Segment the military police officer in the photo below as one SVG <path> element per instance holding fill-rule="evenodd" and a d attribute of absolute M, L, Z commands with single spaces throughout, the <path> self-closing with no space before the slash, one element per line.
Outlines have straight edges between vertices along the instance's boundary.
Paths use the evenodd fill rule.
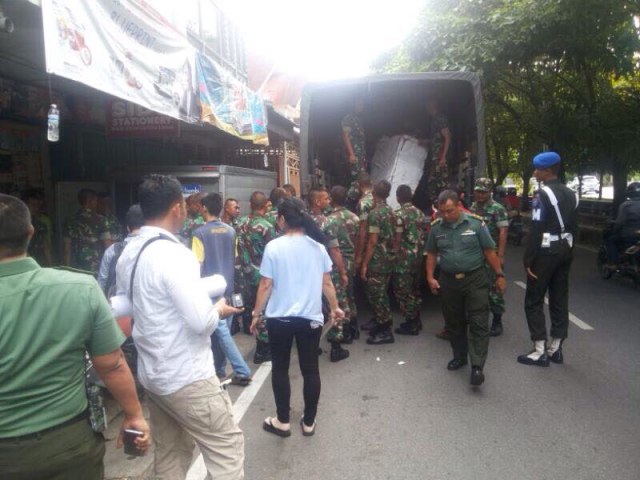
<path fill-rule="evenodd" d="M 268 208 L 268 200 L 264 193 L 256 191 L 250 197 L 251 214 L 241 220 L 238 229 L 238 253 L 240 260 L 244 293 L 245 312 L 253 312 L 260 276 L 259 271 L 266 244 L 276 236 L 275 227 L 265 216 Z M 259 364 L 271 359 L 266 327 L 261 323 L 258 331 L 254 363 Z M 243 328 L 246 330 L 252 321 L 246 314 L 243 318 Z"/>
<path fill-rule="evenodd" d="M 399 327 L 395 329 L 395 333 L 403 335 L 417 335 L 422 328 L 420 317 L 421 296 L 418 290 L 418 283 L 420 271 L 422 265 L 425 231 L 428 221 L 425 215 L 411 203 L 412 197 L 411 188 L 407 185 L 400 185 L 396 191 L 396 199 L 401 206 L 394 212 L 396 217 L 395 242 L 397 254 L 392 279 L 393 290 L 405 320 Z"/>
<path fill-rule="evenodd" d="M 493 269 L 497 278 L 496 289 L 500 292 L 504 292 L 506 284 L 500 261 L 495 252 L 495 244 L 482 218 L 462 212 L 457 193 L 451 190 L 445 190 L 438 196 L 437 203 L 441 218 L 434 221 L 426 246 L 427 256 L 426 276 L 431 292 L 442 297 L 442 309 L 449 335 L 454 357 L 447 365 L 448 370 L 457 370 L 468 364 L 467 355 L 472 365 L 471 384 L 475 386 L 481 385 L 484 381 L 483 367 L 488 353 L 489 336 L 488 313 L 489 278 L 486 271 L 485 262 Z M 440 279 L 433 277 L 439 257 Z"/>
<path fill-rule="evenodd" d="M 367 216 L 367 239 L 364 256 L 360 268 L 361 279 L 366 282 L 366 294 L 375 317 L 375 326 L 370 329 L 369 336 L 366 343 L 374 345 L 394 343 L 394 337 L 391 329 L 392 319 L 389 296 L 387 292 L 395 260 L 394 247 L 394 237 L 396 221 L 393 211 L 386 203 L 391 187 L 389 181 L 383 180 L 375 184 L 373 191 L 375 207 Z"/>
<path fill-rule="evenodd" d="M 545 152 L 534 157 L 533 161 L 535 178 L 544 184 L 532 204 L 532 220 L 524 258 L 524 264 L 527 274 L 527 287 L 525 297 L 525 311 L 531 338 L 534 344 L 531 352 L 518 357 L 518 363 L 547 367 L 550 360 L 556 363 L 563 363 L 562 343 L 567 336 L 569 320 L 568 303 L 568 289 L 569 275 L 572 259 L 573 242 L 576 231 L 577 201 L 575 193 L 561 183 L 558 177 L 561 165 L 561 158 L 556 152 Z M 544 302 L 547 291 L 549 295 L 549 309 L 551 320 L 551 341 L 547 344 L 547 333 L 544 312 Z"/>
<path fill-rule="evenodd" d="M 491 193 L 493 185 L 491 180 L 487 178 L 478 178 L 475 183 L 474 193 L 474 201 L 469 210 L 478 216 L 483 218 L 497 247 L 497 254 L 501 262 L 504 264 L 504 259 L 509 222 L 506 209 L 502 205 L 491 198 Z M 505 309 L 504 296 L 495 289 L 495 279 L 490 269 L 490 283 L 489 304 L 493 317 L 490 332 L 490 336 L 499 336 L 503 333 L 502 319 Z"/>

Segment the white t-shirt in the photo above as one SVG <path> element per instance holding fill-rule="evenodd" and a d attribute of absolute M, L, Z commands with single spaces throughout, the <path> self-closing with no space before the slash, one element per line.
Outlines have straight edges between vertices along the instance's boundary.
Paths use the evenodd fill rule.
<path fill-rule="evenodd" d="M 324 246 L 305 235 L 285 235 L 269 242 L 266 247 L 260 269 L 260 274 L 273 280 L 273 287 L 265 312 L 267 317 L 299 317 L 323 323 L 322 304 L 322 294 L 323 274 L 331 271 L 332 262 Z"/>

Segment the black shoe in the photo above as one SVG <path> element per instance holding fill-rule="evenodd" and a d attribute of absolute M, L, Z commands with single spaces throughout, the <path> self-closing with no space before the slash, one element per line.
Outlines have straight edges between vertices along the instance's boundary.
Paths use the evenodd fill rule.
<path fill-rule="evenodd" d="M 397 328 L 394 331 L 396 334 L 417 336 L 421 329 L 420 324 L 413 322 L 404 322 Z"/>
<path fill-rule="evenodd" d="M 350 354 L 348 350 L 343 349 L 339 343 L 333 343 L 330 354 L 330 362 L 337 362 L 344 359 L 348 358 Z"/>
<path fill-rule="evenodd" d="M 494 317 L 492 323 L 490 330 L 490 336 L 493 337 L 500 336 L 503 332 L 503 327 L 501 319 Z"/>
<path fill-rule="evenodd" d="M 484 382 L 485 378 L 481 367 L 473 366 L 472 368 L 470 380 L 471 385 L 476 386 L 480 386 Z"/>
<path fill-rule="evenodd" d="M 395 342 L 393 334 L 389 328 L 382 329 L 378 328 L 377 330 L 373 331 L 367 339 L 366 343 L 370 345 L 375 345 L 390 344 Z"/>
<path fill-rule="evenodd" d="M 338 342 L 342 344 L 347 344 L 349 345 L 353 343 L 353 339 L 352 332 L 350 325 L 345 325 L 344 324 L 342 334 L 343 332 L 343 338 Z"/>
<path fill-rule="evenodd" d="M 377 323 L 374 317 L 366 323 L 360 326 L 360 329 L 365 331 L 369 331 L 377 327 L 378 324 Z"/>
<path fill-rule="evenodd" d="M 268 343 L 260 342 L 256 342 L 256 350 L 254 354 L 253 363 L 256 364 L 260 364 L 266 362 L 271 361 L 271 355 L 270 348 Z"/>
<path fill-rule="evenodd" d="M 549 367 L 549 359 L 546 353 L 541 355 L 538 360 L 534 360 L 529 357 L 528 354 L 518 356 L 517 361 L 522 364 L 527 365 L 537 366 L 544 367 Z"/>
<path fill-rule="evenodd" d="M 448 370 L 453 371 L 457 370 L 466 366 L 468 362 L 466 358 L 455 358 L 448 362 L 447 367 Z"/>
<path fill-rule="evenodd" d="M 549 360 L 550 361 L 557 364 L 563 364 L 564 361 L 563 356 L 562 347 L 560 347 L 557 351 L 552 354 L 552 355 L 548 356 Z"/>

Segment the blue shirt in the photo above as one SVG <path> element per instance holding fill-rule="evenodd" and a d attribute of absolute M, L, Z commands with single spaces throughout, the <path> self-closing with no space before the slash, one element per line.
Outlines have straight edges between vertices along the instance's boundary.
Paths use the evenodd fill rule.
<path fill-rule="evenodd" d="M 230 297 L 234 292 L 234 268 L 235 246 L 235 232 L 233 228 L 218 219 L 215 219 L 196 229 L 193 234 L 192 245 L 192 249 L 201 265 L 201 276 L 206 277 L 215 274 L 220 274 L 225 278 L 227 285 L 225 296 Z"/>
<path fill-rule="evenodd" d="M 324 274 L 331 272 L 332 262 L 324 246 L 305 235 L 286 235 L 269 242 L 266 247 L 260 269 L 261 276 L 273 279 L 273 287 L 265 312 L 267 317 L 299 317 L 314 321 L 324 322 L 322 311 L 322 287 Z"/>

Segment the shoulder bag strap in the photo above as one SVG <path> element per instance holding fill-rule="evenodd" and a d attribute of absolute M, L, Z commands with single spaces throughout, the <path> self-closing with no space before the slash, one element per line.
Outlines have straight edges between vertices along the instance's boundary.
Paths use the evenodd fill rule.
<path fill-rule="evenodd" d="M 130 280 L 129 298 L 133 305 L 133 291 L 134 279 L 138 264 L 142 253 L 148 246 L 156 241 L 164 239 L 176 243 L 173 239 L 166 235 L 160 233 L 159 235 L 151 238 L 144 243 L 137 256 L 133 267 Z"/>
<path fill-rule="evenodd" d="M 543 186 L 541 189 L 546 193 L 551 203 L 554 208 L 561 228 L 561 232 L 564 233 L 565 231 L 565 227 L 564 223 L 558 204 L 557 198 L 552 190 L 549 186 Z"/>

